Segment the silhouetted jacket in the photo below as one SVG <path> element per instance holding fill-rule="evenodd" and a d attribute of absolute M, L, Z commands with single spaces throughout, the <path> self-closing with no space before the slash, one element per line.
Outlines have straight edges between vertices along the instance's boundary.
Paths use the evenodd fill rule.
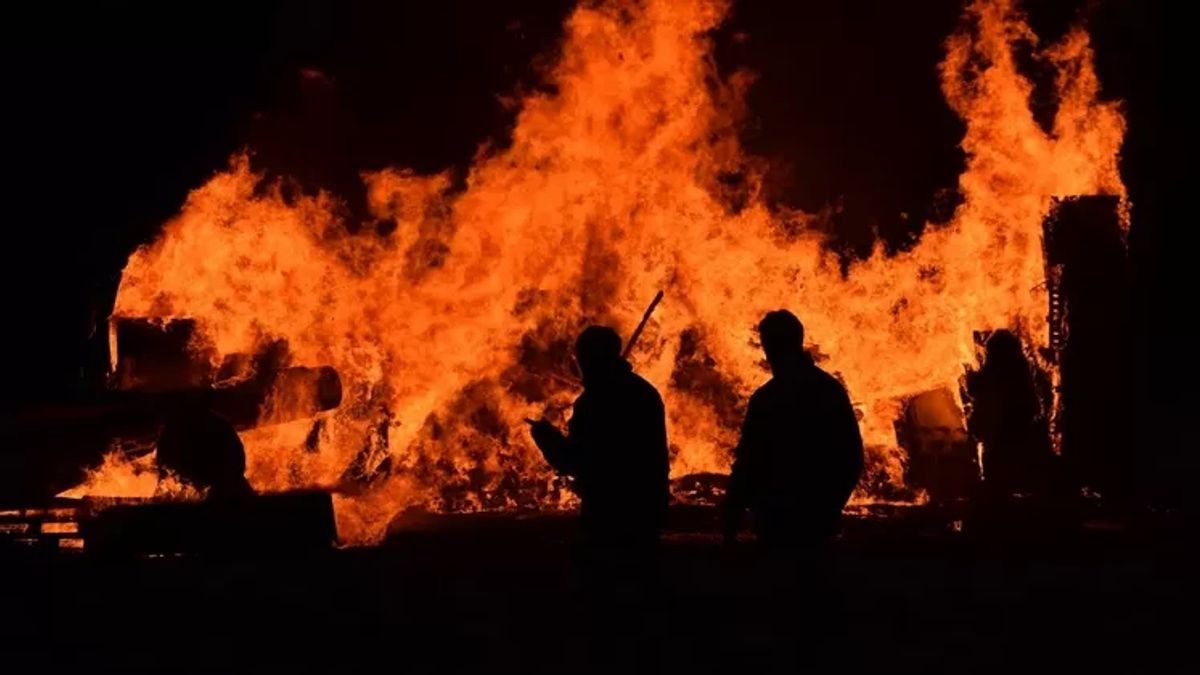
<path fill-rule="evenodd" d="M 547 453 L 547 459 L 557 470 L 575 478 L 574 488 L 581 498 L 581 524 L 587 537 L 600 540 L 645 541 L 656 537 L 663 523 L 668 500 L 668 454 L 664 407 L 661 397 L 652 385 L 633 372 L 629 364 L 622 360 L 601 377 L 585 382 L 585 391 L 575 402 L 565 445 Z"/>
<path fill-rule="evenodd" d="M 817 539 L 833 534 L 841 512 L 857 482 L 863 468 L 863 446 L 857 420 L 846 391 L 837 380 L 817 367 L 805 353 L 790 372 L 779 373 L 755 392 L 750 401 L 737 448 L 725 505 L 728 519 L 748 506 L 754 515 L 754 526 L 760 538 L 787 539 Z"/>

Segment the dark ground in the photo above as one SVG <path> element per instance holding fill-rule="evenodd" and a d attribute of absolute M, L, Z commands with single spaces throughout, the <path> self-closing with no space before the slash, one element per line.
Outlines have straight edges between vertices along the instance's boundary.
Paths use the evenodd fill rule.
<path fill-rule="evenodd" d="M 887 518 L 851 518 L 842 537 L 810 561 L 789 567 L 802 572 L 794 590 L 749 544 L 725 553 L 712 535 L 675 531 L 660 555 L 666 594 L 661 606 L 628 616 L 628 630 L 657 636 L 660 665 L 671 672 L 754 672 L 784 670 L 903 672 L 1194 672 L 1188 641 L 1195 635 L 1194 551 L 1185 546 L 1181 524 L 1161 515 L 1056 527 L 1039 517 L 1036 535 L 1024 526 L 986 534 L 957 533 L 942 514 L 912 509 Z M 9 559 L 2 563 L 6 602 L 0 620 L 0 658 L 6 672 L 53 672 L 83 665 L 91 672 L 358 672 L 579 672 L 593 653 L 587 614 L 571 561 L 570 518 L 555 516 L 508 516 L 447 517 L 393 538 L 384 546 L 295 559 L 92 561 L 81 555 L 42 560 Z M 712 513 L 688 513 L 682 530 L 696 530 Z M 620 663 L 599 670 L 628 672 Z"/>

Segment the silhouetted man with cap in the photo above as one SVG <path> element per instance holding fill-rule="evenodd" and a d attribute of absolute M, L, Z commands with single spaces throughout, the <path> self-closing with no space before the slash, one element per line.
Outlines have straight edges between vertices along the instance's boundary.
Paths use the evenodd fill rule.
<path fill-rule="evenodd" d="M 784 309 L 768 313 L 757 327 L 773 377 L 751 396 L 735 457 L 725 504 L 724 536 L 728 542 L 735 538 L 742 512 L 748 507 L 752 511 L 754 528 L 760 540 L 769 545 L 813 544 L 826 538 L 835 532 L 842 510 L 856 484 L 863 467 L 863 447 L 857 420 L 845 388 L 833 377 L 817 367 L 803 347 L 804 329 L 798 318 Z"/>
<path fill-rule="evenodd" d="M 653 545 L 663 523 L 668 500 L 668 457 L 664 405 L 655 387 L 633 372 L 631 365 L 621 356 L 622 340 L 612 328 L 591 325 L 580 334 L 575 345 L 576 358 L 582 375 L 584 390 L 574 405 L 567 436 L 543 419 L 532 424 L 533 439 L 554 469 L 575 479 L 574 488 L 581 498 L 581 523 L 584 536 L 592 544 Z"/>

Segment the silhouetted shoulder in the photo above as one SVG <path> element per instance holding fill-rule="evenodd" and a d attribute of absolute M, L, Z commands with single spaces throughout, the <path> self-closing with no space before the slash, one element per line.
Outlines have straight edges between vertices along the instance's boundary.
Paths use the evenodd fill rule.
<path fill-rule="evenodd" d="M 829 373 L 819 368 L 814 368 L 818 374 L 817 378 L 823 390 L 827 392 L 831 397 L 835 396 L 849 400 L 848 392 L 842 382 Z"/>
<path fill-rule="evenodd" d="M 772 378 L 755 390 L 749 400 L 749 406 L 756 407 L 763 405 L 768 400 L 773 397 L 773 393 L 780 387 L 774 378 Z"/>
<path fill-rule="evenodd" d="M 832 398 L 836 397 L 848 399 L 848 394 L 846 388 L 836 377 L 817 367 L 811 367 L 811 374 L 799 380 L 806 387 L 815 386 L 822 395 Z M 781 395 L 787 395 L 793 388 L 778 378 L 772 378 L 753 393 L 750 399 L 750 404 Z"/>
<path fill-rule="evenodd" d="M 658 409 L 664 409 L 664 404 L 660 394 L 656 388 L 648 381 L 636 373 L 629 373 L 631 384 L 631 389 L 636 392 L 638 399 L 648 404 L 653 403 Z"/>

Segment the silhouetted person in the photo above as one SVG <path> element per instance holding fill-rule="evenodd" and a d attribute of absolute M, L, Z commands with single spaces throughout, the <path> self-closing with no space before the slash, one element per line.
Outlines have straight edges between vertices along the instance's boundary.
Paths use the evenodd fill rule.
<path fill-rule="evenodd" d="M 164 426 L 157 444 L 157 462 L 159 469 L 172 472 L 195 487 L 206 489 L 208 499 L 234 499 L 252 495 L 253 491 L 245 477 L 246 461 L 244 447 L 232 425 L 216 413 L 206 410 L 190 410 L 173 415 Z"/>
<path fill-rule="evenodd" d="M 724 508 L 726 542 L 734 539 L 743 510 L 749 507 L 758 539 L 769 545 L 812 544 L 820 541 L 835 533 L 842 512 L 863 468 L 863 446 L 857 420 L 844 386 L 817 366 L 803 348 L 804 330 L 800 320 L 785 309 L 768 313 L 757 328 L 773 377 L 752 395 L 737 448 Z"/>
<path fill-rule="evenodd" d="M 583 379 L 584 391 L 575 402 L 567 436 L 544 419 L 532 424 L 532 437 L 555 470 L 574 478 L 574 489 L 582 500 L 580 520 L 582 537 L 579 561 L 584 625 L 590 626 L 591 659 L 598 672 L 624 672 L 653 668 L 661 650 L 660 619 L 655 618 L 657 603 L 656 545 L 668 503 L 668 454 L 664 406 L 656 388 L 632 371 L 632 367 L 621 355 L 622 341 L 613 329 L 593 325 L 582 332 L 575 345 L 576 357 Z"/>
<path fill-rule="evenodd" d="M 635 373 L 621 354 L 622 342 L 616 332 L 607 327 L 591 326 L 583 331 L 575 344 L 576 358 L 582 374 L 584 390 L 574 405 L 567 436 L 544 419 L 532 424 L 532 437 L 550 464 L 561 473 L 574 478 L 574 488 L 581 499 L 581 523 L 584 536 L 591 543 L 625 545 L 653 544 L 664 521 L 668 498 L 668 458 L 664 406 L 656 388 Z"/>
<path fill-rule="evenodd" d="M 991 495 L 1000 496 L 1023 490 L 1032 490 L 1047 482 L 1050 456 L 1048 429 L 1037 394 L 1032 370 L 1017 336 L 1006 330 L 998 330 L 990 337 L 986 345 L 984 362 L 981 368 L 967 375 L 967 390 L 972 402 L 972 411 L 968 419 L 968 429 L 983 445 L 983 464 L 985 487 Z"/>

